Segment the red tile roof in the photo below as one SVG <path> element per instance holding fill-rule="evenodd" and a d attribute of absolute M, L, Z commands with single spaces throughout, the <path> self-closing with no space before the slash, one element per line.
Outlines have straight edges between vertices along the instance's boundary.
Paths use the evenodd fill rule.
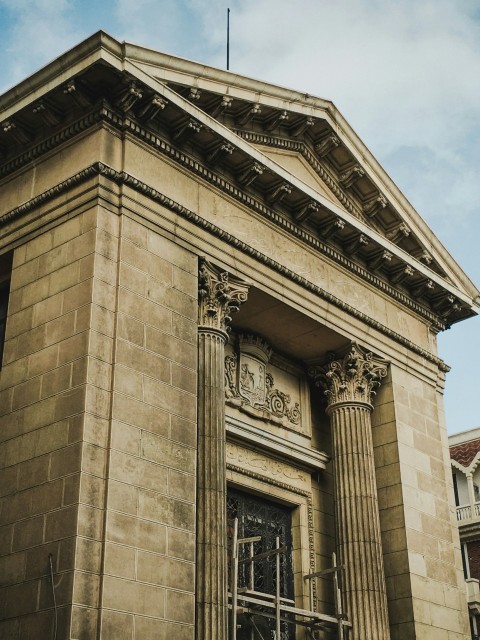
<path fill-rule="evenodd" d="M 480 451 L 480 439 L 477 439 L 461 444 L 450 446 L 450 454 L 451 458 L 465 467 L 468 467 L 474 458 L 476 454 Z"/>

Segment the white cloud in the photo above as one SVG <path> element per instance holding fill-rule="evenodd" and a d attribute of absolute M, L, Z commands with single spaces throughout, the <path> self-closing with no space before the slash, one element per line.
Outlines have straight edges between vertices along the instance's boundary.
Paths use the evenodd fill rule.
<path fill-rule="evenodd" d="M 2 85 L 4 89 L 14 82 L 19 81 L 73 45 L 76 38 L 76 22 L 71 14 L 72 2 L 68 0 L 0 0 L 0 7 L 9 15 L 11 27 L 6 35 L 3 31 L 4 40 L 3 45 L 9 53 L 9 65 L 2 79 Z"/>
<path fill-rule="evenodd" d="M 471 218 L 478 214 L 479 188 L 466 154 L 476 154 L 476 161 L 480 160 L 476 147 L 470 142 L 480 129 L 480 22 L 474 13 L 476 5 L 473 1 L 415 0 L 342 0 L 322 4 L 315 0 L 299 0 L 294 3 L 271 0 L 246 0 L 232 13 L 232 68 L 333 100 L 380 161 L 385 162 L 407 195 L 428 219 L 449 218 L 454 201 L 461 218 Z"/>

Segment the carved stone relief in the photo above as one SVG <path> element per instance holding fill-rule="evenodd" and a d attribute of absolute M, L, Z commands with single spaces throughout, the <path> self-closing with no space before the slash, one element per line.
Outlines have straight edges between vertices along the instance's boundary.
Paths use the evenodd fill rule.
<path fill-rule="evenodd" d="M 265 478 L 269 478 L 277 480 L 289 481 L 300 487 L 309 488 L 309 477 L 307 473 L 285 463 L 268 457 L 261 453 L 252 450 L 246 449 L 236 444 L 228 442 L 226 449 L 226 458 L 227 464 L 237 465 L 243 468 L 262 474 Z"/>
<path fill-rule="evenodd" d="M 271 422 L 280 426 L 301 430 L 301 414 L 300 403 L 292 400 L 290 394 L 276 387 L 274 375 L 266 368 L 272 352 L 268 344 L 260 337 L 249 334 L 238 336 L 238 350 L 228 353 L 225 358 L 225 392 L 227 404 L 235 407 L 244 413 L 260 420 Z"/>

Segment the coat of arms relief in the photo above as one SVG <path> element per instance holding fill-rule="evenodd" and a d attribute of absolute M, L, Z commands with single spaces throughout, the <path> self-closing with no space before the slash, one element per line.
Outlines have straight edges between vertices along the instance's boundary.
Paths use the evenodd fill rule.
<path fill-rule="evenodd" d="M 225 361 L 225 382 L 226 402 L 253 417 L 283 426 L 298 427 L 301 421 L 301 414 L 299 402 L 292 403 L 290 395 L 275 387 L 274 375 L 266 369 L 273 350 L 263 338 L 250 334 L 239 334 L 238 339 L 238 350 L 226 356 Z"/>

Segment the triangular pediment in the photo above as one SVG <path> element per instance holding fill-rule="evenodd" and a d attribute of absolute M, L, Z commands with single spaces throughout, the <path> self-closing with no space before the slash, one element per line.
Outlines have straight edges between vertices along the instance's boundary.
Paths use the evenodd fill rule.
<path fill-rule="evenodd" d="M 84 121 L 86 112 L 93 123 L 103 119 L 139 138 L 188 170 L 270 219 L 281 221 L 282 227 L 323 250 L 325 254 L 422 314 L 440 327 L 476 313 L 478 291 L 369 152 L 331 102 L 132 45 L 120 43 L 100 32 L 1 98 L 0 152 L 3 157 L 2 176 L 44 151 L 49 135 L 54 145 L 81 130 L 71 126 L 75 119 Z"/>
<path fill-rule="evenodd" d="M 311 165 L 300 153 L 302 152 L 285 150 L 261 145 L 253 145 L 268 157 L 281 166 L 293 176 L 295 176 L 337 206 L 341 207 L 347 214 L 347 210 L 333 192 L 319 176 Z"/>

